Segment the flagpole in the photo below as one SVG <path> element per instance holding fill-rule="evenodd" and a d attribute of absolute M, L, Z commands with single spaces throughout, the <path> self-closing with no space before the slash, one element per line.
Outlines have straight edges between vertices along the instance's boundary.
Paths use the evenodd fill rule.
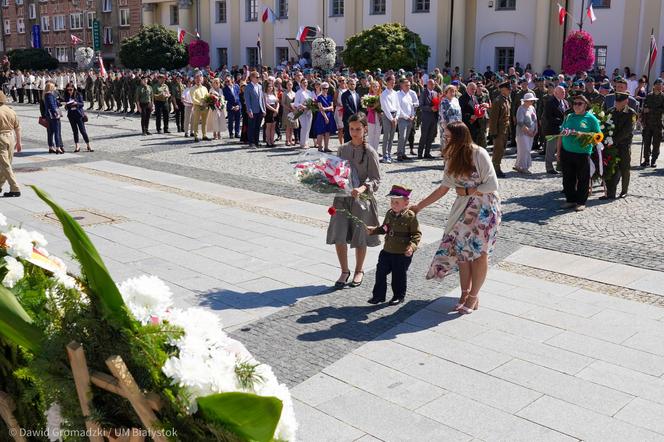
<path fill-rule="evenodd" d="M 580 19 L 579 28 L 580 31 L 583 30 L 583 25 L 585 9 L 585 0 L 582 0 L 581 3 L 581 15 Z M 591 1 L 593 0 L 589 0 Z"/>
<path fill-rule="evenodd" d="M 647 91 L 647 93 L 650 92 L 650 79 L 652 64 L 652 57 L 653 47 L 652 43 L 654 36 L 654 28 L 651 28 L 651 38 L 648 44 L 649 46 L 648 66 L 648 70 L 647 79 L 648 79 L 646 87 Z"/>
<path fill-rule="evenodd" d="M 567 24 L 568 22 L 567 17 L 569 9 L 569 0 L 565 0 L 565 16 L 563 24 L 562 48 L 561 53 L 561 69 L 563 68 L 564 62 L 563 64 L 564 56 L 564 47 L 566 39 L 567 29 Z"/>

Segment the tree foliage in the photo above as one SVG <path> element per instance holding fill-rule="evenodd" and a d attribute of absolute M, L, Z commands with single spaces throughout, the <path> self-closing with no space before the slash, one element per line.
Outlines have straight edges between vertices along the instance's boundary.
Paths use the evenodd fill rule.
<path fill-rule="evenodd" d="M 32 48 L 26 49 L 18 49 L 10 51 L 7 54 L 11 64 L 12 69 L 19 70 L 49 70 L 56 69 L 59 63 L 57 59 L 53 57 L 44 49 Z"/>
<path fill-rule="evenodd" d="M 159 69 L 163 68 L 168 70 L 181 68 L 187 65 L 188 59 L 186 48 L 184 44 L 178 43 L 176 33 L 167 29 L 161 25 L 151 25 L 142 27 L 139 33 L 132 37 L 125 39 L 121 44 L 119 56 L 123 65 L 128 68 L 155 69 Z"/>
<path fill-rule="evenodd" d="M 428 45 L 423 44 L 419 35 L 411 31 L 405 26 L 399 23 L 388 23 L 374 26 L 355 35 L 348 39 L 342 55 L 345 64 L 357 70 L 396 69 L 402 68 L 407 69 L 412 69 L 419 65 L 425 65 L 430 55 L 430 49 Z"/>

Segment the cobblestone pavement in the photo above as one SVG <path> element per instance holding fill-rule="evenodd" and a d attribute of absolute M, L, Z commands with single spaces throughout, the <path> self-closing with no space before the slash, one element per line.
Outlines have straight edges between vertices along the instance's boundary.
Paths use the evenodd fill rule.
<path fill-rule="evenodd" d="M 599 187 L 589 201 L 587 210 L 582 213 L 571 213 L 558 209 L 563 200 L 561 192 L 561 178 L 545 175 L 542 157 L 534 157 L 533 176 L 521 176 L 509 171 L 508 178 L 500 181 L 504 212 L 502 237 L 515 242 L 653 269 L 664 269 L 664 249 L 652 246 L 664 243 L 664 225 L 655 221 L 664 218 L 664 169 L 641 169 L 637 167 L 641 140 L 638 135 L 632 149 L 632 175 L 629 198 L 607 203 L 598 200 Z M 195 144 L 189 139 L 174 134 L 143 137 L 137 134 L 138 121 L 135 116 L 128 117 L 94 112 L 90 116 L 89 128 L 97 153 L 41 158 L 34 164 L 43 167 L 104 159 L 250 190 L 322 204 L 329 203 L 329 197 L 308 192 L 296 184 L 292 177 L 290 163 L 298 158 L 301 151 L 280 146 L 272 149 L 249 150 L 228 140 Z M 439 184 L 442 167 L 440 159 L 380 166 L 383 172 L 382 193 L 395 182 L 413 187 L 415 200 L 424 196 Z M 16 107 L 25 127 L 24 135 L 32 144 L 44 144 L 45 132 L 37 123 L 36 108 L 24 105 Z M 435 226 L 443 226 L 453 198 L 448 197 L 421 215 L 422 222 Z M 510 170 L 514 161 L 514 151 L 504 160 L 504 170 Z M 66 141 L 71 139 L 69 128 L 62 126 Z"/>

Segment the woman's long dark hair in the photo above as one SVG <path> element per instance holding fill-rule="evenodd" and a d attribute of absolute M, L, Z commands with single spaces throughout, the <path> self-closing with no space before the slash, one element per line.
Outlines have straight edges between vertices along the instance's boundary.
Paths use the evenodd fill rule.
<path fill-rule="evenodd" d="M 349 117 L 348 124 L 350 125 L 351 122 L 358 122 L 362 124 L 365 129 L 362 142 L 363 150 L 362 157 L 360 161 L 361 165 L 365 160 L 367 144 L 366 139 L 366 131 L 368 127 L 367 116 L 362 112 L 357 112 Z"/>
<path fill-rule="evenodd" d="M 465 123 L 459 121 L 455 121 L 448 124 L 446 128 L 450 133 L 450 137 L 445 148 L 444 156 L 447 164 L 446 168 L 449 175 L 453 177 L 469 177 L 473 172 L 475 168 L 472 155 L 473 151 L 473 141 L 469 130 Z"/>
<path fill-rule="evenodd" d="M 76 88 L 71 81 L 65 86 L 65 89 L 63 94 L 63 98 L 66 102 L 70 98 L 75 100 L 77 96 L 78 92 Z M 70 95 L 67 90 L 71 87 L 73 91 Z"/>

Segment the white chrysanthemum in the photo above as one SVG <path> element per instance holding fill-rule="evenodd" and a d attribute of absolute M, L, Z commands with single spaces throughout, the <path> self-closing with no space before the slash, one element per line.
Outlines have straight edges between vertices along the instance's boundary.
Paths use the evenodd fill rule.
<path fill-rule="evenodd" d="M 161 319 L 166 315 L 168 310 L 172 305 L 172 293 L 169 287 L 156 276 L 143 275 L 137 278 L 132 278 L 125 281 L 119 285 L 119 289 L 127 306 L 135 317 L 143 324 L 147 324 L 153 316 Z"/>
<path fill-rule="evenodd" d="M 28 233 L 30 234 L 31 240 L 35 246 L 42 248 L 47 246 L 48 242 L 42 234 L 38 232 L 34 231 L 29 231 Z"/>
<path fill-rule="evenodd" d="M 32 237 L 30 232 L 20 228 L 14 227 L 4 234 L 6 238 L 7 252 L 12 256 L 16 258 L 22 258 L 27 259 L 32 256 L 33 248 Z"/>
<path fill-rule="evenodd" d="M 605 139 L 605 143 L 608 145 L 612 145 L 613 143 L 612 136 L 611 138 L 610 136 Z"/>
<path fill-rule="evenodd" d="M 0 227 L 4 227 L 7 226 L 7 219 L 1 212 L 0 214 Z"/>
<path fill-rule="evenodd" d="M 297 424 L 291 395 L 287 387 L 283 384 L 279 383 L 270 366 L 261 363 L 256 369 L 256 374 L 263 378 L 263 382 L 255 385 L 255 393 L 261 396 L 274 396 L 281 400 L 283 404 L 282 414 L 275 433 L 275 439 L 291 441 L 295 440 L 295 436 L 297 429 Z"/>
<path fill-rule="evenodd" d="M 4 256 L 5 266 L 7 273 L 3 279 L 2 284 L 6 287 L 11 288 L 15 286 L 17 282 L 21 280 L 24 276 L 24 269 L 23 264 L 11 256 Z"/>
<path fill-rule="evenodd" d="M 48 410 L 45 412 L 46 420 L 46 428 L 49 440 L 49 441 L 53 442 L 62 440 L 61 435 L 61 430 L 63 419 L 61 413 L 61 406 L 57 403 L 52 403 Z"/>

